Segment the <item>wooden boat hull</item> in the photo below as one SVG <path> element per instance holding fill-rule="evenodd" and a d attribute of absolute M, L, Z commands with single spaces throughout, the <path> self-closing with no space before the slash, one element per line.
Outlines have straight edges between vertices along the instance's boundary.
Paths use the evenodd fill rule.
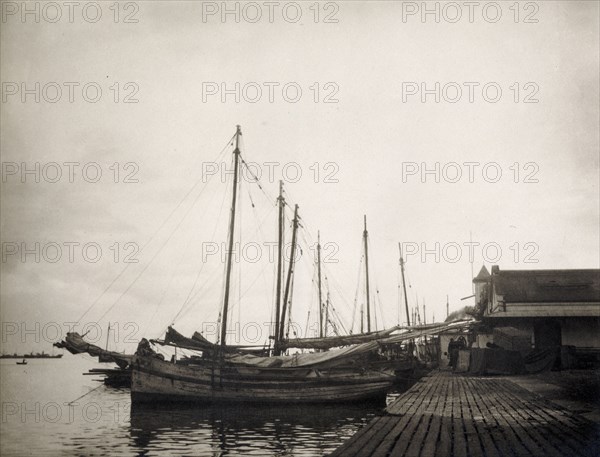
<path fill-rule="evenodd" d="M 132 402 L 165 401 L 277 403 L 325 403 L 358 401 L 384 396 L 395 380 L 393 374 L 368 370 L 295 368 L 291 369 L 270 369 L 242 366 L 211 366 L 210 361 L 202 365 L 182 365 L 164 361 L 154 357 L 136 357 L 132 366 L 132 381 L 131 392 Z"/>

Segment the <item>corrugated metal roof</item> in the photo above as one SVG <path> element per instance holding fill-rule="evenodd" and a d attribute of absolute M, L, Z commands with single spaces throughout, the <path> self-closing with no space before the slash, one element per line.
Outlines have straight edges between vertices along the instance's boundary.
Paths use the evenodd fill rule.
<path fill-rule="evenodd" d="M 499 270 L 492 276 L 496 293 L 503 296 L 505 302 L 596 302 L 600 303 L 600 269 L 579 269 L 577 270 Z"/>

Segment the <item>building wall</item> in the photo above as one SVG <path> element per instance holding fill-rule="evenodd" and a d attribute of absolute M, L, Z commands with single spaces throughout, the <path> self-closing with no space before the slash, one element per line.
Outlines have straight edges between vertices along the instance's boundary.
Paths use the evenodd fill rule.
<path fill-rule="evenodd" d="M 446 334 L 441 334 L 439 337 L 440 348 L 439 357 L 439 364 L 440 368 L 444 368 L 449 366 L 449 355 L 447 352 L 449 342 L 451 338 L 456 337 L 453 333 L 452 335 Z"/>
<path fill-rule="evenodd" d="M 600 319 L 596 318 L 566 318 L 561 321 L 562 337 L 562 345 L 569 345 L 579 347 L 587 347 L 600 348 Z"/>
<path fill-rule="evenodd" d="M 600 317 L 600 304 L 596 302 L 550 303 L 518 303 L 514 302 L 504 303 L 502 296 L 498 295 L 494 297 L 493 306 L 493 312 L 488 312 L 489 317 L 502 317 L 507 318 L 511 317 L 516 318 L 520 317 L 524 318 L 553 317 Z"/>
<path fill-rule="evenodd" d="M 474 286 L 475 304 L 480 304 L 483 300 L 487 298 L 484 293 L 485 286 L 487 285 L 487 282 L 481 281 L 473 281 Z"/>
<path fill-rule="evenodd" d="M 587 347 L 596 348 L 600 349 L 600 318 L 588 317 L 572 317 L 548 318 L 529 318 L 522 317 L 518 318 L 512 318 L 496 319 L 490 320 L 498 330 L 502 331 L 502 327 L 513 327 L 531 336 L 531 347 L 539 347 L 540 341 L 535 341 L 535 329 L 548 320 L 556 321 L 560 326 L 560 344 L 564 346 Z M 502 347 L 507 346 L 505 342 L 493 340 Z"/>
<path fill-rule="evenodd" d="M 534 323 L 532 319 L 520 318 L 518 319 L 508 319 L 505 321 L 507 326 L 513 327 L 524 334 L 527 334 L 531 336 L 531 344 L 533 345 L 534 341 L 533 337 L 534 333 Z"/>
<path fill-rule="evenodd" d="M 448 367 L 450 359 L 448 351 L 448 345 L 453 337 L 455 341 L 462 336 L 466 343 L 468 347 L 469 343 L 469 337 L 468 333 L 456 332 L 451 333 L 439 334 L 438 339 L 438 348 L 437 359 L 439 363 L 439 367 L 442 368 Z"/>
<path fill-rule="evenodd" d="M 476 340 L 472 346 L 472 347 L 477 348 L 485 348 L 487 347 L 487 343 L 493 343 L 494 339 L 493 334 L 477 334 L 476 336 Z"/>
<path fill-rule="evenodd" d="M 524 356 L 530 353 L 533 348 L 535 343 L 534 330 L 534 324 L 531 320 L 525 319 L 506 319 L 506 326 L 496 326 L 493 330 L 494 340 L 493 342 L 499 346 L 509 350 L 513 350 L 521 352 Z"/>

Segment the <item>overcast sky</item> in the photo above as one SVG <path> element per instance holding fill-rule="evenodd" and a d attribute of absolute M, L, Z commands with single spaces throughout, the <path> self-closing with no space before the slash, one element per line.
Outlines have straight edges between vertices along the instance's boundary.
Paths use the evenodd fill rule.
<path fill-rule="evenodd" d="M 243 158 L 261 165 L 263 190 L 243 181 L 240 201 L 242 242 L 275 241 L 277 180 L 283 179 L 289 202 L 299 204 L 304 232 L 338 246 L 326 266 L 335 305 L 348 327 L 352 322 L 360 262 L 363 215 L 368 216 L 372 289 L 379 291 L 378 327 L 398 323 L 398 241 L 420 251 L 406 257 L 409 305 L 426 303 L 428 321 L 445 319 L 447 294 L 451 311 L 473 302 L 459 300 L 472 293 L 468 243 L 472 232 L 475 275 L 483 264 L 508 269 L 599 268 L 599 42 L 598 3 L 552 1 L 474 9 L 458 2 L 463 16 L 452 23 L 459 10 L 439 2 L 439 23 L 433 14 L 421 18 L 420 2 L 382 2 L 276 3 L 270 22 L 268 5 L 239 3 L 239 23 L 234 14 L 221 17 L 221 2 L 138 2 L 120 6 L 118 21 L 110 3 L 100 3 L 101 18 L 93 8 L 72 10 L 58 1 L 62 16 L 54 22 L 58 11 L 41 3 L 38 23 L 34 14 L 22 16 L 21 3 L 4 2 L 1 27 L 2 125 L 2 239 L 1 310 L 3 351 L 49 350 L 57 326 L 66 331 L 69 321 L 117 323 L 121 332 L 117 348 L 124 349 L 124 335 L 158 337 L 192 292 L 192 304 L 175 320 L 176 328 L 188 334 L 217 318 L 221 306 L 223 265 L 218 256 L 201 258 L 208 242 L 225 242 L 230 186 L 217 174 L 204 186 L 210 168 L 240 123 L 243 134 Z M 236 297 L 231 321 L 268 321 L 273 301 L 273 264 L 255 263 L 234 269 Z M 311 251 L 294 284 L 293 320 L 305 325 L 309 308 L 315 316 Z M 92 263 L 93 250 L 81 252 L 86 242 L 102 248 L 100 260 Z M 21 257 L 23 246 L 34 250 L 39 242 L 39 263 L 31 253 Z M 40 166 L 39 184 L 34 174 L 21 175 L 23 166 L 33 169 Z M 128 265 L 122 256 L 147 246 L 132 256 L 140 262 Z M 56 251 L 54 242 L 62 247 L 62 258 L 53 263 Z M 219 157 L 230 166 L 231 147 Z M 73 262 L 64 243 L 73 243 Z M 421 257 L 423 248 L 440 253 Z M 271 180 L 267 162 L 276 162 Z M 421 172 L 438 168 L 439 177 Z M 103 175 L 92 184 L 97 167 Z M 68 162 L 75 172 L 70 183 Z"/>

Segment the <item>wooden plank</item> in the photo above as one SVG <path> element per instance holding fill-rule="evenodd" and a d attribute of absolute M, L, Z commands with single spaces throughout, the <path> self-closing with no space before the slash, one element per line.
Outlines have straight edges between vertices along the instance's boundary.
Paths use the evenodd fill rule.
<path fill-rule="evenodd" d="M 493 448 L 497 449 L 500 455 L 511 455 L 511 449 L 507 443 L 507 436 L 503 431 L 501 424 L 495 416 L 490 410 L 488 404 L 481 394 L 478 388 L 478 384 L 472 382 L 472 378 L 465 379 L 465 381 L 469 390 L 473 397 L 473 402 L 477 405 L 477 409 L 482 418 L 482 422 L 485 424 L 485 436 L 487 437 L 488 445 L 485 452 L 492 456 L 494 454 Z"/>
<path fill-rule="evenodd" d="M 580 449 L 581 445 L 581 441 L 573 438 L 570 433 L 569 429 L 565 427 L 561 420 L 549 420 L 541 412 L 553 409 L 554 405 L 544 400 L 535 398 L 530 392 L 518 389 L 518 386 L 507 380 L 503 380 L 496 384 L 496 389 L 499 395 L 510 405 L 513 412 L 521 418 L 523 424 L 527 424 L 526 430 L 531 430 L 531 434 L 540 436 L 542 445 L 547 451 L 548 455 L 572 455 Z"/>
<path fill-rule="evenodd" d="M 370 422 L 360 429 L 351 437 L 332 453 L 329 455 L 333 457 L 340 455 L 350 456 L 353 455 L 361 455 L 357 453 L 362 445 L 361 443 L 368 439 L 369 435 L 375 431 L 376 431 L 382 420 L 388 416 L 378 416 L 370 421 Z"/>
<path fill-rule="evenodd" d="M 591 422 L 584 419 L 563 409 L 563 408 L 535 394 L 530 392 L 514 383 L 507 380 L 510 384 L 510 391 L 518 394 L 524 403 L 528 405 L 529 409 L 532 413 L 540 418 L 540 421 L 550 424 L 560 424 L 562 431 L 570 436 L 575 442 L 586 439 L 595 428 Z"/>
<path fill-rule="evenodd" d="M 512 415 L 531 438 L 535 440 L 544 451 L 546 455 L 559 457 L 565 455 L 565 451 L 569 453 L 566 448 L 565 436 L 557 429 L 558 435 L 552 432 L 547 421 L 540 421 L 538 416 L 532 413 L 534 409 L 525 402 L 522 393 L 514 389 L 515 385 L 506 380 L 500 380 L 496 385 L 496 390 L 500 398 L 504 399 Z M 545 409 L 546 405 L 540 404 L 535 408 Z"/>
<path fill-rule="evenodd" d="M 389 436 L 397 436 L 397 432 L 392 431 L 405 423 L 398 424 L 398 417 L 394 415 L 384 420 L 378 419 L 373 421 L 358 432 L 349 440 L 334 452 L 331 456 L 344 455 L 370 455 L 379 448 L 383 439 Z M 422 396 L 422 388 L 427 384 L 418 382 L 409 390 L 400 395 L 393 403 L 386 408 L 386 412 L 393 411 L 398 415 L 406 415 L 406 423 L 412 415 L 407 414 Z"/>
<path fill-rule="evenodd" d="M 363 455 L 371 455 L 376 452 L 377 449 L 382 446 L 382 442 L 398 424 L 398 416 L 392 414 L 389 421 L 383 426 L 367 441 L 362 446 L 360 450 Z M 416 405 L 416 399 L 420 394 L 420 389 L 411 389 L 397 398 L 392 405 L 392 409 L 399 412 L 405 409 L 408 411 L 408 405 Z M 403 415 L 407 415 L 406 411 Z M 388 411 L 389 407 L 385 409 Z M 407 416 L 408 419 L 411 416 Z"/>
<path fill-rule="evenodd" d="M 491 425 L 489 431 L 491 437 L 502 456 L 515 455 L 519 456 L 528 454 L 527 450 L 521 445 L 518 439 L 504 419 L 497 411 L 497 407 L 494 402 L 489 388 L 481 379 L 471 378 L 466 381 L 471 388 L 487 423 Z"/>
<path fill-rule="evenodd" d="M 527 449 L 528 455 L 545 455 L 544 447 L 537 436 L 529 434 L 527 430 L 522 425 L 520 421 L 516 417 L 514 412 L 515 404 L 507 405 L 505 400 L 497 391 L 497 386 L 495 383 L 491 386 L 494 392 L 493 398 L 497 406 L 497 410 L 504 419 L 515 435 L 520 443 Z"/>
<path fill-rule="evenodd" d="M 467 443 L 465 437 L 465 430 L 460 405 L 460 395 L 456 378 L 454 378 L 451 384 L 452 388 L 451 390 L 452 394 L 451 398 L 452 400 L 452 418 L 451 422 L 452 426 L 452 436 L 453 440 L 452 445 L 452 451 L 454 456 L 464 456 L 468 455 L 467 450 Z"/>
<path fill-rule="evenodd" d="M 432 435 L 435 433 L 431 428 L 435 410 L 440 399 L 441 390 L 443 387 L 443 376 L 437 376 L 432 381 L 433 389 L 421 406 L 419 413 L 423 416 L 421 420 L 421 424 L 417 427 L 415 432 L 408 443 L 405 453 L 406 457 L 418 457 L 425 442 L 434 439 Z"/>
<path fill-rule="evenodd" d="M 361 442 L 358 455 L 362 455 L 369 456 L 374 454 L 378 449 L 382 447 L 382 442 L 392 431 L 398 423 L 398 416 L 386 416 L 386 422 L 380 422 L 378 429 L 369 440 L 366 436 Z"/>
<path fill-rule="evenodd" d="M 437 453 L 437 449 L 438 441 L 440 440 L 442 431 L 442 417 L 447 395 L 448 377 L 440 376 L 437 380 L 438 384 L 437 399 L 429 429 L 429 434 L 427 437 L 421 450 L 421 456 L 426 457 L 434 457 Z"/>
<path fill-rule="evenodd" d="M 458 375 L 448 372 L 438 371 L 414 386 L 386 409 L 386 415 L 376 418 L 334 452 L 332 456 L 405 457 L 465 456 L 474 457 L 535 456 L 561 457 L 565 455 L 592 456 L 598 446 L 597 429 L 593 423 L 575 415 L 503 378 L 483 378 Z"/>
<path fill-rule="evenodd" d="M 417 414 L 423 400 L 429 396 L 437 381 L 438 377 L 436 375 L 428 377 L 422 385 L 416 397 L 411 397 L 412 401 L 408 404 L 399 405 L 393 410 L 402 411 L 405 413 L 401 418 L 396 426 L 381 443 L 377 450 L 373 453 L 373 457 L 384 457 L 390 455 L 395 455 L 406 447 L 406 443 L 410 441 L 411 437 L 411 431 L 416 427 L 416 423 L 420 422 L 421 416 Z M 397 401 L 402 402 L 402 396 Z M 399 447 L 395 448 L 396 444 Z"/>
<path fill-rule="evenodd" d="M 423 400 L 423 395 L 432 388 L 432 384 L 436 383 L 439 376 L 438 372 L 432 372 L 418 380 L 410 390 L 404 393 L 393 403 L 385 410 L 392 414 L 393 414 L 397 411 L 402 414 L 406 412 L 412 403 L 421 403 Z"/>
<path fill-rule="evenodd" d="M 439 439 L 437 443 L 437 455 L 445 455 L 450 456 L 452 448 L 451 423 L 451 393 L 450 386 L 452 382 L 451 374 L 446 373 L 445 378 L 445 393 L 442 418 L 441 421 Z"/>
<path fill-rule="evenodd" d="M 478 434 L 484 455 L 490 457 L 498 457 L 501 455 L 497 446 L 492 437 L 490 430 L 494 425 L 487 419 L 475 397 L 467 378 L 463 379 L 466 396 L 466 401 L 470 411 L 473 424 Z"/>
<path fill-rule="evenodd" d="M 399 435 L 399 439 L 396 439 L 394 444 L 391 450 L 388 455 L 391 457 L 400 456 L 404 456 L 408 447 L 411 443 L 415 431 L 426 419 L 425 415 L 419 414 L 414 416 L 409 420 L 401 435 Z M 428 426 L 425 423 L 424 426 Z"/>
<path fill-rule="evenodd" d="M 478 431 L 475 427 L 473 415 L 467 398 L 466 387 L 463 376 L 456 379 L 459 389 L 459 397 L 461 413 L 465 429 L 467 446 L 467 454 L 471 457 L 483 457 L 483 451 Z"/>

